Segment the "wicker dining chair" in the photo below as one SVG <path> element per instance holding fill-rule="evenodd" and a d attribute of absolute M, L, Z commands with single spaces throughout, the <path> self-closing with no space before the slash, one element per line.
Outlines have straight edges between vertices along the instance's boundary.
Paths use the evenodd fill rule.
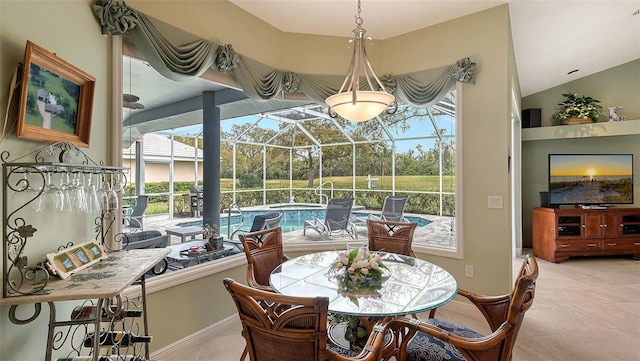
<path fill-rule="evenodd" d="M 399 317 L 390 322 L 389 327 L 397 332 L 401 341 L 397 360 L 402 361 L 406 360 L 413 361 L 444 359 L 455 361 L 511 361 L 512 351 L 526 312 L 532 305 L 535 293 L 536 280 L 538 276 L 538 267 L 535 257 L 527 256 L 522 265 L 513 289 L 510 294 L 499 296 L 482 296 L 460 289 L 457 294 L 470 300 L 480 311 L 484 316 L 492 331 L 489 335 L 484 335 L 461 325 L 435 318 L 435 309 L 430 314 L 430 318 L 425 321 L 403 317 Z"/>
<path fill-rule="evenodd" d="M 269 282 L 269 278 L 271 273 L 275 268 L 288 259 L 283 250 L 282 231 L 280 227 L 276 227 L 255 232 L 252 232 L 238 235 L 243 247 L 247 261 L 247 279 L 248 285 L 265 291 L 272 291 Z"/>
<path fill-rule="evenodd" d="M 415 257 L 412 247 L 412 243 L 417 223 L 396 222 L 380 220 L 367 220 L 369 250 L 374 251 L 382 251 Z"/>
<path fill-rule="evenodd" d="M 271 292 L 267 292 L 240 284 L 229 278 L 225 278 L 223 282 L 226 288 L 231 295 L 236 306 L 242 325 L 243 333 L 251 361 L 321 361 L 330 360 L 345 361 L 358 360 L 363 361 L 380 360 L 386 328 L 379 324 L 375 325 L 362 352 L 354 357 L 345 356 L 335 352 L 327 345 L 327 316 L 329 299 L 325 297 L 304 297 L 288 296 Z"/>

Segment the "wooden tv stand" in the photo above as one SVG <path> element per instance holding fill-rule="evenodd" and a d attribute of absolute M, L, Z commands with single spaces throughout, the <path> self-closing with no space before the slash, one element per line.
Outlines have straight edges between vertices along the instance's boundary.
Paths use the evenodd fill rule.
<path fill-rule="evenodd" d="M 640 258 L 640 208 L 620 207 L 613 207 L 605 209 L 557 208 L 535 207 L 533 211 L 532 229 L 533 243 L 533 251 L 535 256 L 551 262 L 560 262 L 574 256 L 620 255 L 629 254 Z"/>

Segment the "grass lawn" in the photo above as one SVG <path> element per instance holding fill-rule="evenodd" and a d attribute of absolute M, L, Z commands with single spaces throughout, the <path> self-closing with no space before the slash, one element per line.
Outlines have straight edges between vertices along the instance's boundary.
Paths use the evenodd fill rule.
<path fill-rule="evenodd" d="M 405 191 L 414 191 L 435 192 L 439 191 L 439 176 L 396 176 L 396 190 L 400 192 Z M 341 177 L 324 177 L 323 182 L 332 181 L 334 189 L 352 189 L 352 179 L 349 175 Z M 168 202 L 153 202 L 153 197 L 145 214 L 168 214 Z M 379 177 L 373 177 L 378 179 L 376 190 L 391 190 L 391 176 Z M 443 177 L 442 186 L 444 192 L 454 192 L 455 188 L 455 179 L 451 176 Z M 289 184 L 289 180 L 267 180 L 267 189 L 288 188 Z M 360 176 L 356 178 L 356 189 L 363 190 L 367 189 L 367 176 Z M 232 191 L 232 179 L 221 179 L 221 191 Z M 307 180 L 293 180 L 293 188 L 307 188 Z M 313 187 L 319 186 L 319 180 L 315 179 Z"/>
<path fill-rule="evenodd" d="M 401 191 L 405 190 L 410 191 L 419 191 L 436 192 L 440 189 L 438 176 L 396 176 L 396 190 Z M 340 177 L 324 177 L 323 182 L 331 181 L 335 189 L 352 189 L 352 176 L 342 176 Z M 390 190 L 392 187 L 392 180 L 391 176 L 375 176 L 371 178 L 378 178 L 376 190 Z M 455 179 L 451 176 L 445 176 L 443 179 L 443 191 L 448 192 L 454 192 L 455 188 Z M 285 188 L 289 186 L 289 181 L 288 180 L 267 180 L 267 188 Z M 367 189 L 367 176 L 358 176 L 356 179 L 356 189 L 362 190 Z M 221 179 L 221 190 L 232 190 L 232 179 Z M 307 188 L 307 180 L 292 180 L 293 188 Z M 313 188 L 317 187 L 320 184 L 319 179 L 314 179 Z"/>

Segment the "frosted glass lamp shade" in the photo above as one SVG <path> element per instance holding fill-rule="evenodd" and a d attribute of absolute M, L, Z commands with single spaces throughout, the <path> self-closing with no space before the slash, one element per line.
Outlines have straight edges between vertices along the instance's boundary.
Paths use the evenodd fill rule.
<path fill-rule="evenodd" d="M 343 118 L 352 121 L 361 122 L 369 120 L 377 116 L 387 109 L 390 104 L 395 100 L 394 96 L 384 91 L 357 91 L 356 100 L 354 105 L 353 92 L 345 92 L 333 95 L 327 98 L 325 102 L 332 110 Z"/>

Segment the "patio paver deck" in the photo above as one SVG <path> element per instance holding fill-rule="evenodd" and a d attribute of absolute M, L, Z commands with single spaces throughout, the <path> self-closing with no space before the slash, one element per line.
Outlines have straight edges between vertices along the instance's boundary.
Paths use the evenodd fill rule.
<path fill-rule="evenodd" d="M 427 215 L 409 214 L 405 214 L 408 216 L 415 216 L 425 218 L 431 221 L 429 225 L 421 227 L 417 227 L 414 236 L 414 244 L 428 244 L 437 247 L 451 247 L 455 246 L 455 237 L 451 231 L 454 226 L 453 218 L 449 217 Z M 158 230 L 164 234 L 167 230 L 175 227 L 179 223 L 191 222 L 200 220 L 203 218 L 177 218 L 169 219 L 168 215 L 147 215 L 144 220 L 145 224 L 145 230 Z M 307 232 L 306 236 L 302 236 L 302 230 L 283 233 L 283 239 L 285 243 L 289 242 L 322 241 L 322 237 L 314 232 Z M 366 226 L 357 225 L 358 239 L 367 239 L 367 230 Z M 177 244 L 181 242 L 172 239 L 172 244 Z"/>

